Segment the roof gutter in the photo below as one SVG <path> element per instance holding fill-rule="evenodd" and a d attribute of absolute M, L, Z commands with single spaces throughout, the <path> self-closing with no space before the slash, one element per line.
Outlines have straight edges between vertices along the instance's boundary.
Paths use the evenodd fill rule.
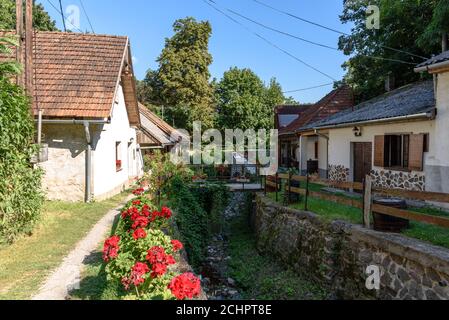
<path fill-rule="evenodd" d="M 320 127 L 317 127 L 313 129 L 315 130 L 321 130 L 326 129 L 341 128 L 350 127 L 356 125 L 365 125 L 381 123 L 385 123 L 404 120 L 429 119 L 434 119 L 436 114 L 435 109 L 429 112 L 416 114 L 412 115 L 400 116 L 396 117 L 379 119 L 371 120 L 356 122 L 339 124 Z"/>
<path fill-rule="evenodd" d="M 428 71 L 429 72 L 438 69 L 442 68 L 449 67 L 449 60 L 438 63 L 436 63 L 431 65 L 415 68 L 414 70 L 416 73 Z"/>
<path fill-rule="evenodd" d="M 92 125 L 110 124 L 111 120 L 110 119 L 104 120 L 85 120 L 69 119 L 65 120 L 59 119 L 42 119 L 42 124 L 65 124 L 80 125 L 84 125 L 86 122 Z M 40 120 L 36 119 L 35 121 L 37 122 Z"/>

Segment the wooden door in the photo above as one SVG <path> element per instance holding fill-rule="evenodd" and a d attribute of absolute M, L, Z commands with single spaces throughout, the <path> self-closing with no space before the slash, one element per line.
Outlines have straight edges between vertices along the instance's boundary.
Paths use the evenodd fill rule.
<path fill-rule="evenodd" d="M 372 143 L 368 142 L 357 142 L 353 144 L 353 157 L 354 161 L 353 166 L 354 178 L 354 182 L 363 182 L 365 176 L 371 173 L 372 167 Z"/>

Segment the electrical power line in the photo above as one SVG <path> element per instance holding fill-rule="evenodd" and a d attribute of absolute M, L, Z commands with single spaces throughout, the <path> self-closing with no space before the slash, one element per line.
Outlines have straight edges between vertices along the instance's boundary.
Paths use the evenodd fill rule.
<path fill-rule="evenodd" d="M 350 34 L 331 28 L 321 24 L 301 17 L 283 10 L 274 7 L 258 0 L 252 0 L 253 2 L 277 12 L 291 17 L 306 23 L 311 24 L 316 26 L 341 35 L 350 36 Z M 426 60 L 429 58 L 412 53 L 402 50 L 383 45 L 380 45 L 382 48 L 402 53 L 412 56 Z"/>
<path fill-rule="evenodd" d="M 297 36 L 291 34 L 277 29 L 266 25 L 250 18 L 231 9 L 225 9 L 228 11 L 233 14 L 238 16 L 241 18 L 251 22 L 264 28 L 284 35 L 311 44 L 338 51 L 339 49 L 335 47 L 333 47 L 323 44 L 309 40 L 305 39 L 301 37 Z"/>
<path fill-rule="evenodd" d="M 67 31 L 66 26 L 64 14 L 62 4 L 62 0 L 59 0 L 59 3 L 61 15 L 63 23 L 64 30 L 65 32 Z"/>
<path fill-rule="evenodd" d="M 95 32 L 90 19 L 85 8 L 82 0 L 79 0 L 80 3 L 83 11 L 86 17 L 92 31 L 92 33 L 96 34 L 95 33 Z"/>
<path fill-rule="evenodd" d="M 284 91 L 283 94 L 293 93 L 298 92 L 310 90 L 323 87 L 329 86 L 334 84 L 333 81 L 332 83 L 328 83 L 311 87 L 303 88 L 294 90 Z"/>
<path fill-rule="evenodd" d="M 273 47 L 287 55 L 309 68 L 317 72 L 334 81 L 338 81 L 335 78 L 313 66 L 309 64 L 287 51 L 278 46 L 272 42 L 246 26 L 223 11 L 217 7 L 216 8 L 216 3 L 212 0 L 201 0 L 206 4 L 229 19 L 243 28 L 247 31 L 251 33 Z"/>
<path fill-rule="evenodd" d="M 274 28 L 262 23 L 248 17 L 229 8 L 224 8 L 229 12 L 241 18 L 251 22 L 264 28 L 283 35 L 314 45 L 337 51 L 340 49 L 323 44 L 302 38 L 303 37 L 296 36 L 290 33 L 282 31 L 278 29 Z M 373 56 L 369 55 L 359 54 L 361 56 L 373 59 L 383 60 L 400 63 L 412 65 L 416 65 L 416 63 L 409 62 L 397 59 L 387 58 L 377 56 Z"/>
<path fill-rule="evenodd" d="M 46 1 L 55 9 L 53 10 L 56 10 L 62 17 L 63 15 L 62 11 L 57 8 L 56 5 L 55 5 L 49 0 Z M 84 33 L 84 31 L 83 31 L 76 26 L 68 20 L 69 24 L 71 25 L 77 30 L 82 33 Z M 63 18 L 63 20 L 65 26 L 65 22 Z"/>

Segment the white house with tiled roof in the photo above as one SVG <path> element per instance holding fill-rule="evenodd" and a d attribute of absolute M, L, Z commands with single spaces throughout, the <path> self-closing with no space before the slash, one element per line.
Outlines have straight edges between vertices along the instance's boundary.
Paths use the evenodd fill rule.
<path fill-rule="evenodd" d="M 43 182 L 48 198 L 54 200 L 82 201 L 99 200 L 115 195 L 130 185 L 133 180 L 143 174 L 143 162 L 137 142 L 136 130 L 140 123 L 129 40 L 127 37 L 55 32 L 35 32 L 33 40 L 33 60 L 34 83 L 33 112 L 36 117 L 42 113 L 42 142 L 48 145 L 48 160 L 38 165 L 46 171 Z"/>

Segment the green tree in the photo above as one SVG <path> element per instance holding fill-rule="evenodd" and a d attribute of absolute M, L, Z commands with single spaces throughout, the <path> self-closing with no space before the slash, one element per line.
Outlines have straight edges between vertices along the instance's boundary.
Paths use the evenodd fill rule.
<path fill-rule="evenodd" d="M 418 44 L 422 47 L 431 46 L 429 47 L 434 47 L 439 44 L 443 36 L 447 38 L 449 31 L 449 0 L 440 0 L 436 6 L 433 13 L 432 20 L 418 40 Z"/>
<path fill-rule="evenodd" d="M 16 26 L 16 17 L 15 0 L 0 0 L 0 29 L 7 30 L 15 30 Z M 42 31 L 59 31 L 56 27 L 55 21 L 52 20 L 41 4 L 33 4 L 33 25 L 35 29 Z"/>
<path fill-rule="evenodd" d="M 194 18 L 184 18 L 176 21 L 173 26 L 175 34 L 170 38 L 166 39 L 165 47 L 157 60 L 159 64 L 158 70 L 149 70 L 140 91 L 144 97 L 143 102 L 155 105 L 166 105 L 167 118 L 173 119 L 177 127 L 192 129 L 193 121 L 202 121 L 204 128 L 212 127 L 214 122 L 213 103 L 213 90 L 209 80 L 210 76 L 209 67 L 212 62 L 212 57 L 208 50 L 209 39 L 212 31 L 210 24 L 206 21 L 197 22 Z"/>
<path fill-rule="evenodd" d="M 413 71 L 413 65 L 423 61 L 419 56 L 428 57 L 438 52 L 441 48 L 438 43 L 442 40 L 435 39 L 432 45 L 426 44 L 417 40 L 423 35 L 433 16 L 438 0 L 405 0 L 401 1 L 381 0 L 362 0 L 356 1 L 344 0 L 344 10 L 340 18 L 343 23 L 354 23 L 351 35 L 342 35 L 339 40 L 339 47 L 345 54 L 353 56 L 343 65 L 347 71 L 345 82 L 354 87 L 355 93 L 358 101 L 363 101 L 378 95 L 384 92 L 384 81 L 390 73 L 395 79 L 396 87 L 418 80 L 420 76 Z M 380 30 L 366 28 L 366 7 L 371 4 L 379 6 L 380 12 Z M 417 56 L 408 55 L 402 52 L 388 49 L 388 47 L 397 49 L 411 53 Z M 411 64 L 406 64 L 391 60 L 403 60 Z M 384 59 L 369 58 L 369 56 L 376 56 Z"/>
<path fill-rule="evenodd" d="M 14 62 L 1 62 L 0 67 L 0 186 L 0 243 L 13 241 L 19 234 L 30 232 L 40 213 L 43 197 L 41 190 L 41 170 L 33 168 L 30 162 L 31 157 L 36 153 L 37 149 L 33 143 L 34 137 L 34 122 L 30 114 L 30 100 L 18 86 L 9 81 L 19 69 Z M 14 43 L 11 39 L 0 38 L 0 52 L 7 54 L 12 54 L 12 50 L 9 46 Z"/>
<path fill-rule="evenodd" d="M 254 72 L 249 69 L 241 69 L 234 67 L 224 73 L 223 77 L 216 85 L 216 89 L 218 120 L 220 129 L 229 129 L 238 128 L 244 130 L 249 129 L 272 128 L 274 119 L 274 106 L 282 103 L 286 100 L 282 93 L 281 86 L 277 83 L 275 79 L 271 79 L 270 83 L 267 88 L 263 82 Z"/>

